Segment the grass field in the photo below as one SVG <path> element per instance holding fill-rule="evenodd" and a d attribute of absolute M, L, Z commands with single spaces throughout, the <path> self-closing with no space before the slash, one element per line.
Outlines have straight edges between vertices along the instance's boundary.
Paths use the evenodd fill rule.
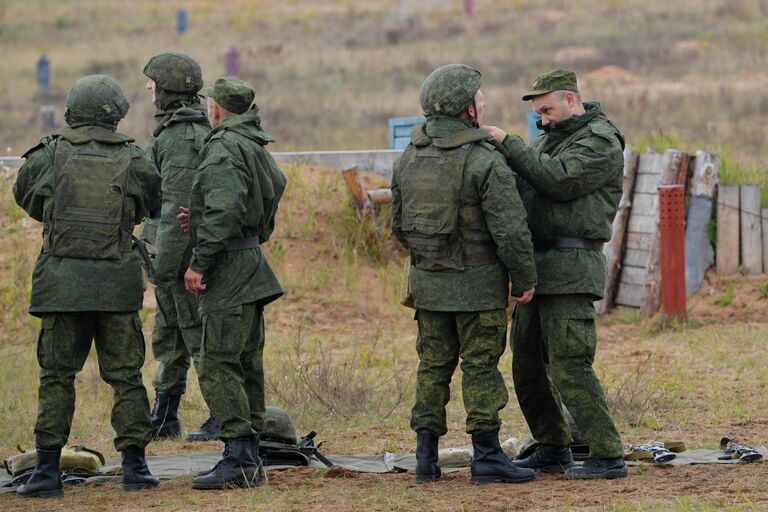
<path fill-rule="evenodd" d="M 412 313 L 397 304 L 401 255 L 390 237 L 370 244 L 371 229 L 355 222 L 340 175 L 322 169 L 288 166 L 290 185 L 278 215 L 278 231 L 266 249 L 288 293 L 267 310 L 267 359 L 268 403 L 283 407 L 292 415 L 300 435 L 316 429 L 326 454 L 413 452 L 415 438 L 408 426 L 416 362 Z M 760 292 L 765 277 L 736 278 L 730 285 L 714 280 L 692 302 L 692 318 L 687 326 L 661 328 L 657 321 L 641 321 L 635 313 L 625 309 L 600 320 L 600 344 L 596 369 L 603 382 L 625 444 L 680 438 L 691 447 L 714 447 L 726 433 L 749 445 L 768 444 L 768 402 L 767 301 Z M 256 490 L 203 493 L 189 491 L 189 478 L 165 482 L 156 491 L 126 495 L 117 485 L 68 489 L 64 500 L 21 502 L 11 495 L 0 495 L 2 510 L 226 510 L 385 510 L 704 510 L 768 510 L 768 467 L 764 463 L 745 466 L 692 466 L 673 469 L 632 468 L 629 480 L 574 484 L 546 475 L 529 485 L 472 487 L 466 473 L 454 474 L 435 486 L 415 486 L 410 475 L 364 475 L 306 470 L 270 472 L 268 485 Z M 17 445 L 32 447 L 36 408 L 37 367 L 34 344 L 38 321 L 26 314 L 31 268 L 38 246 L 39 226 L 24 219 L 8 193 L 14 172 L 5 171 L 0 184 L 0 299 L 3 305 L 0 340 L 0 424 L 0 458 L 14 454 Z M 77 408 L 70 444 L 86 444 L 115 457 L 110 424 L 111 390 L 101 380 L 93 356 L 77 379 Z M 530 436 L 512 392 L 508 351 L 500 364 L 511 391 L 510 405 L 503 411 L 502 438 Z M 457 373 L 449 406 L 449 432 L 441 446 L 468 445 Z M 187 431 L 208 417 L 193 374 L 180 416 Z M 220 450 L 218 441 L 195 446 L 177 439 L 149 444 L 149 455 Z M 154 302 L 148 292 L 143 313 L 147 338 L 151 330 Z M 151 377 L 157 365 L 149 353 L 144 375 L 151 399 Z M 716 305 L 729 286 L 731 298 L 726 307 Z M 368 187 L 382 184 L 368 178 Z"/>
<path fill-rule="evenodd" d="M 551 0 L 475 0 L 475 17 L 464 19 L 460 0 L 189 1 L 189 32 L 178 37 L 173 30 L 177 1 L 109 2 L 105 0 L 0 0 L 0 147 L 3 154 L 20 155 L 41 136 L 38 107 L 55 104 L 60 123 L 66 89 L 83 73 L 110 73 L 122 83 L 132 107 L 121 128 L 143 144 L 151 130 L 153 110 L 141 70 L 148 57 L 170 48 L 190 53 L 201 62 L 207 84 L 224 73 L 224 53 L 234 44 L 241 50 L 242 76 L 255 86 L 266 129 L 278 138 L 274 150 L 386 148 L 388 117 L 419 114 L 418 89 L 425 76 L 438 65 L 459 60 L 483 71 L 488 122 L 523 133 L 526 105 L 518 99 L 538 72 L 561 65 L 578 71 L 585 99 L 598 99 L 627 136 L 629 145 L 707 149 L 724 155 L 721 176 L 733 182 L 766 181 L 768 31 L 764 22 L 768 7 L 764 0 Z M 327 454 L 413 452 L 414 436 L 408 426 L 416 365 L 414 312 L 397 304 L 403 255 L 393 239 L 356 220 L 340 176 L 332 170 L 287 165 L 289 187 L 279 210 L 275 235 L 264 249 L 288 293 L 267 309 L 267 402 L 289 411 L 300 435 L 315 429 Z M 714 447 L 726 433 L 749 445 L 768 445 L 768 287 L 766 276 L 720 280 L 713 275 L 690 303 L 690 321 L 684 326 L 665 326 L 661 319 L 641 320 L 633 310 L 619 310 L 599 320 L 597 368 L 625 444 L 671 439 L 684 440 L 689 447 Z M 432 486 L 415 486 L 411 475 L 368 475 L 308 470 L 269 472 L 269 484 L 255 490 L 192 492 L 190 478 L 164 482 L 158 490 L 128 494 L 113 485 L 68 489 L 64 500 L 24 502 L 0 493 L 1 510 L 160 510 L 498 511 L 515 510 L 688 511 L 768 510 L 768 463 L 745 466 L 634 467 L 626 480 L 574 484 L 547 474 L 527 485 L 472 487 L 466 473 L 457 473 Z M 40 227 L 15 206 L 11 193 L 15 170 L 0 168 L 0 376 L 0 460 L 34 444 L 37 376 L 35 349 L 38 321 L 27 313 L 33 262 L 39 249 Z M 93 353 L 77 379 L 77 410 L 69 443 L 85 444 L 115 457 L 109 420 L 113 393 L 101 380 Z M 530 436 L 511 387 L 511 356 L 507 350 L 501 363 L 511 397 L 503 412 L 502 438 Z M 466 446 L 460 372 L 456 374 L 448 409 L 449 431 L 441 446 Z M 195 428 L 208 416 L 192 370 L 180 413 L 185 431 Z M 199 445 L 171 440 L 149 444 L 148 455 L 219 450 L 218 441 Z M 34 63 L 43 52 L 51 59 L 53 80 L 50 93 L 43 97 L 35 86 Z M 141 315 L 147 341 L 153 325 L 154 301 L 149 289 Z M 148 349 L 144 378 L 152 400 L 151 379 L 157 365 Z M 368 187 L 387 186 L 379 178 L 365 177 Z M 388 211 L 381 211 L 378 222 L 385 234 Z"/>

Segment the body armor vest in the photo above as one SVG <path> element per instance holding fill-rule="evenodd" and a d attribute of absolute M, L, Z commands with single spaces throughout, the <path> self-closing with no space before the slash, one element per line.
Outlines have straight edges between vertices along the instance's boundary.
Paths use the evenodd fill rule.
<path fill-rule="evenodd" d="M 54 165 L 54 188 L 53 205 L 48 232 L 48 249 L 53 256 L 72 258 L 103 259 L 119 259 L 121 251 L 131 251 L 130 236 L 134 221 L 131 205 L 133 201 L 126 198 L 128 173 L 131 160 L 131 152 L 128 144 L 107 144 L 92 140 L 83 144 L 74 144 L 63 138 L 59 138 L 56 146 Z"/>
<path fill-rule="evenodd" d="M 402 228 L 407 237 L 413 266 L 423 270 L 434 271 L 462 271 L 469 267 L 481 266 L 497 262 L 496 247 L 487 229 L 480 204 L 465 207 L 463 195 L 463 183 L 464 167 L 473 143 L 467 143 L 455 148 L 441 149 L 432 144 L 419 147 L 411 145 L 404 151 L 401 161 L 399 180 L 402 203 Z"/>

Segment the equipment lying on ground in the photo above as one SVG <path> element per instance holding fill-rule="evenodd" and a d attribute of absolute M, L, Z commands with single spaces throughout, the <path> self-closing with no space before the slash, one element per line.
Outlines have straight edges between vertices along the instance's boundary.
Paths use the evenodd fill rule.
<path fill-rule="evenodd" d="M 657 464 L 664 464 L 674 459 L 678 456 L 666 447 L 667 443 L 655 442 L 651 442 L 646 444 L 632 445 L 629 446 L 630 453 L 625 456 L 625 460 L 651 460 Z M 674 443 L 678 452 L 685 451 L 685 445 L 682 443 Z"/>
<path fill-rule="evenodd" d="M 723 436 L 720 441 L 720 448 L 726 455 L 719 457 L 719 460 L 724 460 L 737 459 L 743 462 L 753 462 L 762 459 L 762 455 L 756 449 L 734 443 L 733 439 L 728 436 Z"/>
<path fill-rule="evenodd" d="M 100 452 L 83 446 L 79 445 L 70 448 L 65 446 L 61 451 L 60 468 L 62 481 L 66 484 L 77 484 L 85 482 L 87 478 L 100 475 L 105 462 L 104 456 Z M 4 466 L 8 474 L 12 476 L 11 481 L 2 487 L 15 487 L 26 483 L 35 467 L 37 459 L 37 450 L 24 451 L 21 447 L 17 446 L 19 453 L 3 461 Z"/>

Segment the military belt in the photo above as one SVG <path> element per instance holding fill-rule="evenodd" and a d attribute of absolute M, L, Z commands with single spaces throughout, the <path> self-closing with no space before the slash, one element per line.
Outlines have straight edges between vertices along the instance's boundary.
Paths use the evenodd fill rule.
<path fill-rule="evenodd" d="M 591 240 L 573 237 L 558 237 L 558 238 L 534 240 L 533 243 L 535 251 L 539 252 L 560 249 L 583 249 L 601 252 L 603 247 L 603 243 Z"/>
<path fill-rule="evenodd" d="M 228 241 L 224 251 L 230 252 L 243 250 L 247 249 L 258 248 L 260 244 L 258 237 L 251 237 L 249 238 L 235 239 Z"/>

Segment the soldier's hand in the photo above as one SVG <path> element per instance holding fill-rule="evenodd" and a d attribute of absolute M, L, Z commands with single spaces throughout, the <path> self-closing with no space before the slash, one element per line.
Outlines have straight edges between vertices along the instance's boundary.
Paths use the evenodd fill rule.
<path fill-rule="evenodd" d="M 188 269 L 184 276 L 185 287 L 188 292 L 196 296 L 206 289 L 206 285 L 202 283 L 203 276 L 199 273 L 192 270 L 193 269 Z"/>
<path fill-rule="evenodd" d="M 531 288 L 531 289 L 524 291 L 521 295 L 517 296 L 512 295 L 512 300 L 517 304 L 523 304 L 527 303 L 531 301 L 533 297 L 535 292 L 535 288 Z"/>
<path fill-rule="evenodd" d="M 489 133 L 498 143 L 502 143 L 507 135 L 505 131 L 495 126 L 489 125 L 485 125 L 481 127 L 481 128 Z"/>
<path fill-rule="evenodd" d="M 184 207 L 179 207 L 179 212 L 177 215 L 177 219 L 182 229 L 187 234 L 189 230 L 189 209 Z"/>

